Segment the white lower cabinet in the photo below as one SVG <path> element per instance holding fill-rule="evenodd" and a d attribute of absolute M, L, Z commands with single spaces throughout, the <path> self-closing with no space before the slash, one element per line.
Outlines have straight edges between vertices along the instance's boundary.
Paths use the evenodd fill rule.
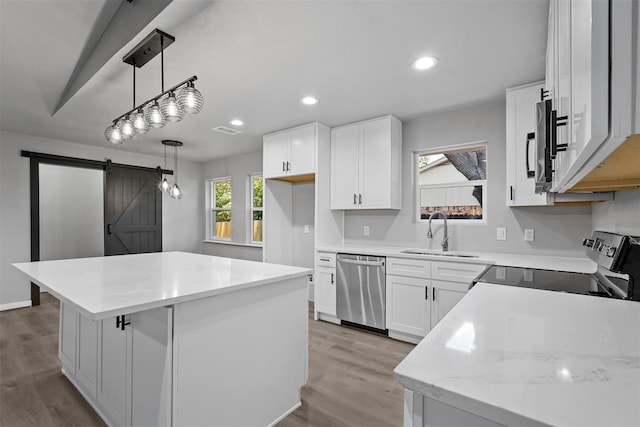
<path fill-rule="evenodd" d="M 78 312 L 66 304 L 61 303 L 60 356 L 66 375 L 81 391 L 93 407 L 109 424 L 123 426 L 171 425 L 171 376 L 172 356 L 171 327 L 173 308 L 163 307 L 125 316 L 127 323 L 124 329 L 117 325 L 115 317 L 96 321 Z M 73 356 L 73 367 L 70 364 Z"/>
<path fill-rule="evenodd" d="M 386 326 L 389 331 L 389 337 L 415 343 L 419 342 L 465 295 L 471 282 L 486 266 L 479 264 L 434 261 L 387 257 L 386 291 Z"/>
<path fill-rule="evenodd" d="M 317 252 L 315 259 L 316 272 L 314 279 L 315 283 L 314 294 L 315 301 L 314 302 L 315 318 L 318 319 L 318 312 L 332 316 L 336 316 L 336 253 L 330 252 Z"/>
<path fill-rule="evenodd" d="M 446 404 L 413 391 L 406 389 L 404 391 L 404 414 L 403 427 L 457 426 L 496 427 L 503 425 L 488 419 L 452 406 Z"/>

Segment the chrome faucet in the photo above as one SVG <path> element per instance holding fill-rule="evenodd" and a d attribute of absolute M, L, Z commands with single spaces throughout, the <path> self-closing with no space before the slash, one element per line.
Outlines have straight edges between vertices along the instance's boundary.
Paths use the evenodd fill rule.
<path fill-rule="evenodd" d="M 428 221 L 428 225 L 427 238 L 432 238 L 433 236 L 431 228 L 431 222 L 435 215 L 439 214 L 443 217 L 444 221 L 444 233 L 443 240 L 441 244 L 443 251 L 448 251 L 448 241 L 447 220 L 447 216 L 444 212 L 440 211 L 434 211 L 430 216 Z"/>

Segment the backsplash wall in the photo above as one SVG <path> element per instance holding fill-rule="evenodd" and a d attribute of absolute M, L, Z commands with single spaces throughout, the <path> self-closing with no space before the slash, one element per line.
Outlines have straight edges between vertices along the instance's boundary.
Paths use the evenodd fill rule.
<path fill-rule="evenodd" d="M 609 202 L 594 205 L 593 210 L 593 228 L 602 231 L 607 231 L 636 236 L 640 236 L 640 190 L 628 190 L 615 192 L 614 200 Z"/>
<path fill-rule="evenodd" d="M 398 211 L 347 211 L 345 217 L 345 244 L 388 245 L 440 249 L 443 232 L 442 221 L 433 222 L 434 239 L 426 239 L 427 223 L 415 222 L 415 192 L 413 188 L 413 152 L 427 149 L 487 140 L 488 186 L 485 202 L 486 222 L 473 224 L 455 224 L 449 220 L 449 250 L 475 250 L 495 252 L 532 253 L 543 255 L 580 255 L 584 253 L 580 243 L 583 237 L 590 234 L 592 223 L 591 206 L 510 208 L 506 206 L 506 191 L 505 126 L 506 109 L 504 99 L 492 102 L 434 115 L 423 116 L 403 122 L 403 134 L 402 209 Z M 507 227 L 507 241 L 496 241 L 496 227 Z M 524 228 L 534 228 L 536 239 L 532 242 L 524 242 Z M 366 224 L 371 228 L 369 237 L 363 236 L 363 228 Z"/>

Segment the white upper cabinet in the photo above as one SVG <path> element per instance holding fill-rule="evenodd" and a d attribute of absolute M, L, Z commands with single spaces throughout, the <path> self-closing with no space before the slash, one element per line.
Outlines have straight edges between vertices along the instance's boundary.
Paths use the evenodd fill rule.
<path fill-rule="evenodd" d="M 263 136 L 263 174 L 264 178 L 277 178 L 315 173 L 315 155 L 316 127 L 314 123 Z"/>
<path fill-rule="evenodd" d="M 331 209 L 400 209 L 401 177 L 402 123 L 394 116 L 386 116 L 381 118 L 369 120 L 331 129 Z"/>
<path fill-rule="evenodd" d="M 637 48 L 633 48 L 638 29 L 633 23 L 633 8 L 631 0 L 550 0 L 546 75 L 546 86 L 557 121 L 552 120 L 551 131 L 557 142 L 558 150 L 551 148 L 554 169 L 551 192 L 567 192 L 602 162 L 638 129 L 634 124 L 633 105 L 638 95 L 634 88 L 638 77 L 632 65 L 638 56 Z"/>

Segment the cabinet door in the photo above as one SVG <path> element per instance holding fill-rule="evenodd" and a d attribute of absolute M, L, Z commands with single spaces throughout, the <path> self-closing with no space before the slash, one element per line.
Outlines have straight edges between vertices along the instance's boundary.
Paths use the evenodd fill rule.
<path fill-rule="evenodd" d="M 61 301 L 60 308 L 59 355 L 62 365 L 66 372 L 75 375 L 76 357 L 77 329 L 77 317 L 79 313 L 69 305 L 62 302 Z"/>
<path fill-rule="evenodd" d="M 359 138 L 358 125 L 350 125 L 331 130 L 331 209 L 355 209 L 358 207 L 359 181 L 359 154 L 358 150 L 359 142 Z"/>
<path fill-rule="evenodd" d="M 166 426 L 171 425 L 172 367 L 173 356 L 172 335 L 173 307 L 160 307 L 140 312 L 132 315 L 130 331 L 132 336 L 131 355 L 132 360 L 131 379 L 131 426 Z"/>
<path fill-rule="evenodd" d="M 118 425 L 125 425 L 127 420 L 127 404 L 130 388 L 126 378 L 130 378 L 129 371 L 130 366 L 127 354 L 130 346 L 130 335 L 128 326 L 124 331 L 116 326 L 116 318 L 109 318 L 99 322 L 99 337 L 98 388 L 97 399 L 99 404 L 111 421 Z"/>
<path fill-rule="evenodd" d="M 97 392 L 97 376 L 98 354 L 98 326 L 99 322 L 91 319 L 83 314 L 78 314 L 78 347 L 76 373 L 76 377 L 85 390 L 91 397 L 95 397 Z"/>
<path fill-rule="evenodd" d="M 315 172 L 315 125 L 310 125 L 292 130 L 288 132 L 290 136 L 290 168 L 289 173 L 293 175 L 310 174 Z"/>
<path fill-rule="evenodd" d="M 362 198 L 359 202 L 360 207 L 373 209 L 390 207 L 391 187 L 391 119 L 387 117 L 378 120 L 374 120 L 363 123 L 359 125 L 360 147 L 360 159 L 359 194 Z"/>
<path fill-rule="evenodd" d="M 536 162 L 536 140 L 527 136 L 535 131 L 535 107 L 540 97 L 540 90 L 544 87 L 541 83 L 513 89 L 507 91 L 506 151 L 507 189 L 507 206 L 526 206 L 547 205 L 547 194 L 535 194 L 535 178 L 528 173 L 534 171 Z"/>
<path fill-rule="evenodd" d="M 315 311 L 335 316 L 336 314 L 336 283 L 335 285 L 336 272 L 336 268 L 320 267 L 317 270 L 315 281 Z"/>
<path fill-rule="evenodd" d="M 386 307 L 387 329 L 423 337 L 430 331 L 429 280 L 408 277 L 388 275 L 386 277 Z"/>
<path fill-rule="evenodd" d="M 468 290 L 469 284 L 467 283 L 445 282 L 433 281 L 431 321 L 431 328 L 435 327 L 436 324 L 464 297 Z"/>
<path fill-rule="evenodd" d="M 290 163 L 290 153 L 289 134 L 286 132 L 276 134 L 263 137 L 263 175 L 265 179 L 267 178 L 280 177 L 288 174 L 288 166 Z"/>
<path fill-rule="evenodd" d="M 597 0 L 572 0 L 570 5 L 571 85 L 572 142 L 564 155 L 568 157 L 563 163 L 561 169 L 556 167 L 554 185 L 573 175 L 576 169 L 589 158 L 605 139 L 608 133 L 608 111 L 609 77 L 608 73 L 609 59 L 609 47 L 608 2 Z"/>

